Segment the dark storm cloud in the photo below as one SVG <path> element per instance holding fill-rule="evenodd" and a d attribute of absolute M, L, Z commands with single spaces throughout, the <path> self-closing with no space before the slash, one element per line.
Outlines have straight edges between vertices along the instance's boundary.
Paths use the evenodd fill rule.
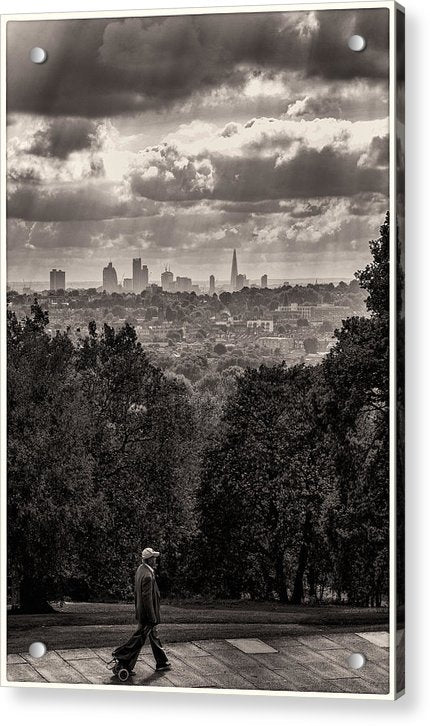
<path fill-rule="evenodd" d="M 306 13 L 223 14 L 158 18 L 64 20 L 60 21 L 12 21 L 7 24 L 8 42 L 8 110 L 52 115 L 85 116 L 99 117 L 160 108 L 221 86 L 241 87 L 253 72 L 268 75 L 280 71 L 302 71 L 304 76 L 326 79 L 388 78 L 388 11 L 383 9 L 329 11 Z M 362 33 L 368 39 L 365 53 L 353 53 L 347 47 L 347 39 L 354 32 Z M 29 63 L 28 50 L 36 44 L 48 50 L 48 61 L 40 66 Z"/>
<path fill-rule="evenodd" d="M 357 167 L 357 157 L 353 154 L 342 154 L 328 146 L 320 150 L 302 148 L 297 155 L 289 161 L 274 167 L 272 159 L 261 158 L 243 159 L 224 159 L 219 162 L 217 181 L 214 196 L 243 200 L 268 199 L 300 197 L 337 196 L 350 196 L 362 191 L 385 191 L 387 186 L 386 174 L 376 169 Z"/>
<path fill-rule="evenodd" d="M 64 160 L 73 152 L 87 149 L 96 150 L 100 148 L 100 143 L 97 138 L 97 127 L 95 123 L 87 119 L 75 118 L 58 118 L 51 121 L 46 128 L 36 131 L 26 152 L 33 155 L 51 158 L 54 157 Z"/>
<path fill-rule="evenodd" d="M 140 200 L 118 199 L 114 189 L 110 186 L 103 187 L 92 184 L 62 187 L 54 189 L 27 184 L 23 184 L 11 192 L 7 204 L 7 211 L 8 217 L 41 222 L 58 221 L 62 222 L 77 220 L 81 221 L 100 220 L 115 218 L 139 217 L 144 214 L 156 214 L 157 205 L 150 201 Z"/>
<path fill-rule="evenodd" d="M 315 75 L 330 79 L 347 80 L 359 77 L 388 78 L 389 13 L 388 9 L 351 11 L 347 10 L 333 11 L 324 11 L 318 14 L 320 28 L 314 39 L 308 60 L 307 71 L 308 75 Z M 362 52 L 351 52 L 347 44 L 348 38 L 354 34 L 362 35 L 366 40 L 366 49 Z"/>
<path fill-rule="evenodd" d="M 389 161 L 389 139 L 388 135 L 382 136 L 384 137 L 377 136 L 373 138 L 369 146 L 369 148 L 366 154 L 366 163 L 373 166 L 379 166 L 388 167 Z"/>
<path fill-rule="evenodd" d="M 275 157 L 235 157 L 213 154 L 210 159 L 183 159 L 176 148 L 163 148 L 156 168 L 153 159 L 141 169 L 135 167 L 128 176 L 132 194 L 160 201 L 171 201 L 216 199 L 245 202 L 291 198 L 329 196 L 351 196 L 364 191 L 388 193 L 387 170 L 358 164 L 361 155 L 356 153 L 342 153 L 328 145 L 319 150 L 303 146 L 292 158 L 278 164 Z"/>
<path fill-rule="evenodd" d="M 382 194 L 364 192 L 353 197 L 349 202 L 348 210 L 349 214 L 360 217 L 368 217 L 372 215 L 382 216 L 385 213 L 387 205 L 387 196 Z"/>

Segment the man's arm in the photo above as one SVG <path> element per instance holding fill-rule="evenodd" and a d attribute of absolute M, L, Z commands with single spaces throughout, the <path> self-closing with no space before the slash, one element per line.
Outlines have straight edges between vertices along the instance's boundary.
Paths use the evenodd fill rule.
<path fill-rule="evenodd" d="M 153 603 L 153 588 L 152 579 L 149 574 L 142 578 L 141 586 L 142 602 L 142 606 L 145 618 L 148 622 L 155 625 L 157 621 Z"/>

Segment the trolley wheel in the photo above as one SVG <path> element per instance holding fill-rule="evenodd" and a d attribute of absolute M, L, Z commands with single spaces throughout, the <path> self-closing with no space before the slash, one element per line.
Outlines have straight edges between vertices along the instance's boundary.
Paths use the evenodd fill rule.
<path fill-rule="evenodd" d="M 120 667 L 117 672 L 118 677 L 120 681 L 124 682 L 128 680 L 130 674 L 129 673 L 128 669 L 124 667 Z"/>

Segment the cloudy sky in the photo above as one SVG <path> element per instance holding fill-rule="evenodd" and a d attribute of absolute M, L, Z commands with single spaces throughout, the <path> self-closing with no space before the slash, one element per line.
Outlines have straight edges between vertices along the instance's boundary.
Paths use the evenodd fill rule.
<path fill-rule="evenodd" d="M 238 249 L 239 270 L 254 279 L 266 273 L 272 278 L 349 277 L 369 260 L 368 240 L 377 236 L 388 202 L 388 10 L 358 10 L 141 18 L 9 22 L 8 33 L 8 279 L 47 280 L 50 267 L 65 268 L 68 281 L 101 280 L 101 268 L 111 259 L 120 276 L 131 276 L 131 257 L 141 256 L 155 282 L 166 263 L 174 273 L 203 280 L 213 273 L 220 281 L 229 279 L 232 248 Z M 33 45 L 47 49 L 49 61 L 37 67 L 27 56 Z M 346 41 L 355 32 L 368 39 L 363 53 L 350 52 Z"/>

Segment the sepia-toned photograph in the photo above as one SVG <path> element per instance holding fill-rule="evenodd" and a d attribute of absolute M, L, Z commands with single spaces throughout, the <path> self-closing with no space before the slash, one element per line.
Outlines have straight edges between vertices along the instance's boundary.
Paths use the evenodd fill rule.
<path fill-rule="evenodd" d="M 7 681 L 12 684 L 174 689 L 395 697 L 404 687 L 403 431 L 404 79 L 403 13 L 388 2 L 367 10 L 350 4 L 336 9 L 229 11 L 118 17 L 11 18 L 6 22 L 7 330 L 7 619 Z M 392 27 L 397 30 L 397 70 L 391 68 Z M 397 498 L 398 537 L 389 513 Z M 390 91 L 390 72 L 397 77 L 396 100 Z M 393 403 L 398 412 L 395 432 L 389 418 Z M 397 440 L 396 471 L 389 458 Z M 389 555 L 397 541 L 394 574 Z M 397 350 L 390 331 L 395 319 Z"/>

